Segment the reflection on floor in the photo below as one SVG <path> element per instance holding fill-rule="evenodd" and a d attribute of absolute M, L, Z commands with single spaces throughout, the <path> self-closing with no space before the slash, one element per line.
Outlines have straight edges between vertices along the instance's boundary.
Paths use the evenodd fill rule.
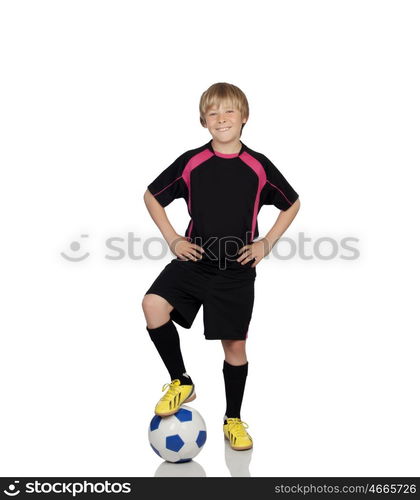
<path fill-rule="evenodd" d="M 201 465 L 193 460 L 189 462 L 183 463 L 173 463 L 165 461 L 160 464 L 155 473 L 155 477 L 206 477 L 206 473 Z"/>
<path fill-rule="evenodd" d="M 251 477 L 250 475 L 249 466 L 251 461 L 253 449 L 237 451 L 232 449 L 230 446 L 229 441 L 225 439 L 225 458 L 226 464 L 232 477 Z"/>
<path fill-rule="evenodd" d="M 224 438 L 225 454 L 225 459 L 226 465 L 230 473 L 231 477 L 251 477 L 250 474 L 249 468 L 252 456 L 252 449 L 239 451 L 232 450 L 228 441 Z M 197 462 L 192 460 L 189 462 L 176 464 L 164 461 L 160 464 L 155 473 L 155 477 L 207 477 L 204 468 Z"/>

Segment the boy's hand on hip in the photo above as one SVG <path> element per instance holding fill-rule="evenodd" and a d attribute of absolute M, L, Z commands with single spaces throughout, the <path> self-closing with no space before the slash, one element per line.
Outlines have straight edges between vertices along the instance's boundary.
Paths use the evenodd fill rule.
<path fill-rule="evenodd" d="M 242 255 L 236 260 L 243 265 L 250 261 L 255 260 L 251 267 L 255 267 L 271 250 L 270 246 L 268 242 L 265 238 L 263 238 L 256 242 L 246 245 L 239 250 L 239 253 Z"/>
<path fill-rule="evenodd" d="M 171 241 L 169 245 L 171 250 L 179 259 L 184 260 L 192 260 L 194 261 L 201 260 L 204 249 L 198 245 L 190 242 L 187 237 L 178 235 L 178 237 Z"/>

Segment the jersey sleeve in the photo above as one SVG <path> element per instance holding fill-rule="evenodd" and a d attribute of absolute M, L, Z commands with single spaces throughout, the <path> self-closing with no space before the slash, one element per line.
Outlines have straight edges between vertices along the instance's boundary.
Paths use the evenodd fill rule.
<path fill-rule="evenodd" d="M 188 190 L 182 175 L 184 169 L 186 165 L 185 158 L 185 153 L 178 157 L 175 161 L 158 175 L 147 187 L 161 205 L 163 207 L 165 207 L 171 203 L 174 199 L 181 198 L 188 200 Z"/>
<path fill-rule="evenodd" d="M 275 205 L 280 210 L 287 210 L 299 197 L 298 193 L 293 188 L 275 165 L 266 157 L 264 157 L 264 167 L 266 172 L 267 180 L 265 185 L 261 193 L 261 201 L 260 205 Z"/>

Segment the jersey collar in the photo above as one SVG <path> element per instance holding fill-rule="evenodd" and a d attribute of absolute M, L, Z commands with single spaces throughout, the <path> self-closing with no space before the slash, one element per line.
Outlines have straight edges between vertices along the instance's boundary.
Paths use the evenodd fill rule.
<path fill-rule="evenodd" d="M 210 140 L 207 144 L 207 148 L 215 155 L 219 157 L 228 159 L 230 158 L 234 158 L 239 156 L 244 152 L 246 148 L 245 144 L 241 141 L 240 140 L 241 145 L 241 149 L 240 149 L 239 153 L 231 154 L 225 154 L 214 150 L 212 146 L 212 140 Z"/>

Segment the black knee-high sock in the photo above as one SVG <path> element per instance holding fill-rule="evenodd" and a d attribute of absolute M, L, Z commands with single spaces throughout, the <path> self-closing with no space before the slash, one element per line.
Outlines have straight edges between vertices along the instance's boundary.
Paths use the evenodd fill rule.
<path fill-rule="evenodd" d="M 156 328 L 152 328 L 146 327 L 151 339 L 155 345 L 170 375 L 171 380 L 180 379 L 182 385 L 183 384 L 192 385 L 192 380 L 186 372 L 180 347 L 180 339 L 175 325 L 171 318 L 168 322 Z"/>
<path fill-rule="evenodd" d="M 248 362 L 242 365 L 237 366 L 231 365 L 224 360 L 223 371 L 225 384 L 226 402 L 227 405 L 226 410 L 226 416 L 229 418 L 240 418 L 240 412 L 248 370 Z"/>

